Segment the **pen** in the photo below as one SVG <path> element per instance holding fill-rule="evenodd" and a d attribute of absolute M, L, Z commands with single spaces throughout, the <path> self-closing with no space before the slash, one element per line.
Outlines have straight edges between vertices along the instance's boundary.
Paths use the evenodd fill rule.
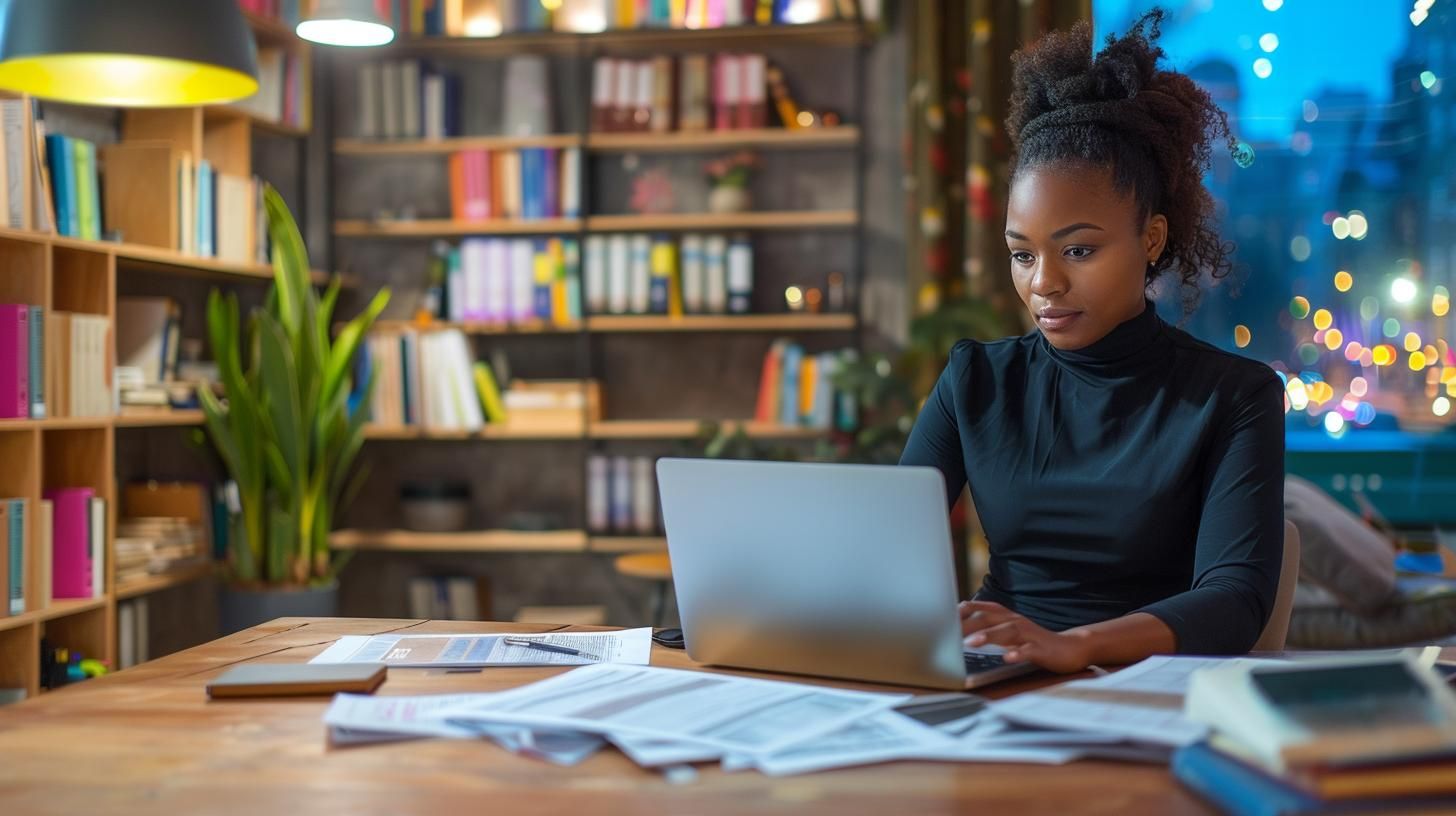
<path fill-rule="evenodd" d="M 603 658 L 573 648 L 517 637 L 507 637 L 502 640 L 508 645 L 516 646 L 550 652 L 582 657 L 598 661 Z"/>

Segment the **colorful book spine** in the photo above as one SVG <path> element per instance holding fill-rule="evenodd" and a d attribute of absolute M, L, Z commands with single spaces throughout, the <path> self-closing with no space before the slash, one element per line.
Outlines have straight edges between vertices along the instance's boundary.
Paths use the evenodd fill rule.
<path fill-rule="evenodd" d="M 487 422 L 492 423 L 499 423 L 504 421 L 506 417 L 500 390 L 491 368 L 485 362 L 476 362 L 473 367 L 474 378 L 483 413 Z"/>
<path fill-rule="evenodd" d="M 68 138 L 60 134 L 48 134 L 46 138 L 47 158 L 51 175 L 52 191 L 56 213 L 57 231 L 64 237 L 80 237 L 80 226 L 76 200 L 75 166 L 73 153 Z"/>
<path fill-rule="evenodd" d="M 47 415 L 44 383 L 46 378 L 45 365 L 45 335 L 44 308 L 32 305 L 29 309 L 29 376 L 28 381 L 30 396 L 30 416 L 35 419 L 44 419 Z"/>
<path fill-rule="evenodd" d="M 782 378 L 781 371 L 783 353 L 788 341 L 776 340 L 771 345 L 764 358 L 754 419 L 760 422 L 768 423 L 776 421 L 779 415 L 779 393 Z"/>
<path fill-rule="evenodd" d="M 736 314 L 745 314 L 751 311 L 751 305 L 753 286 L 753 256 L 751 247 L 747 239 L 739 237 L 733 240 L 727 249 L 727 276 L 728 312 Z"/>
<path fill-rule="evenodd" d="M 98 170 L 95 145 L 87 140 L 79 139 L 71 139 L 75 171 L 78 229 L 81 238 L 89 240 L 99 240 L 101 236 L 101 224 Z"/>
<path fill-rule="evenodd" d="M 91 561 L 90 526 L 90 500 L 95 497 L 92 488 L 62 488 L 46 491 L 45 496 L 53 505 L 53 554 L 52 599 L 88 599 L 93 597 L 93 565 Z"/>
<path fill-rule="evenodd" d="M 561 217 L 560 185 L 561 179 L 561 154 L 556 148 L 545 148 L 540 151 L 540 165 L 542 171 L 540 181 L 541 210 L 540 217 L 547 218 Z"/>
<path fill-rule="evenodd" d="M 779 406 L 779 422 L 785 426 L 794 426 L 798 424 L 799 413 L 801 365 L 803 358 L 803 349 L 796 344 L 790 343 L 785 346 L 781 366 L 781 380 Z"/>
<path fill-rule="evenodd" d="M 195 187 L 197 196 L 197 215 L 195 220 L 196 232 L 196 253 L 203 257 L 213 257 L 215 253 L 214 244 L 214 203 L 213 199 L 214 175 L 210 162 L 204 159 L 197 162 L 197 179 Z"/>
<path fill-rule="evenodd" d="M 7 503 L 7 534 L 9 550 L 9 611 L 11 615 L 23 614 L 26 610 L 25 577 L 26 571 L 25 550 L 26 528 L 28 521 L 26 510 L 27 502 L 23 499 L 8 499 Z"/>
<path fill-rule="evenodd" d="M 545 244 L 538 244 L 533 247 L 532 259 L 533 279 L 533 315 L 536 319 L 547 321 L 552 320 L 552 286 L 555 279 L 555 267 Z"/>
<path fill-rule="evenodd" d="M 30 306 L 22 304 L 2 304 L 0 308 L 0 418 L 14 419 L 31 417 L 30 381 Z"/>
<path fill-rule="evenodd" d="M 650 276 L 648 312 L 652 314 L 668 314 L 670 310 L 670 300 L 673 288 L 672 282 L 677 270 L 676 248 L 668 237 L 659 237 L 653 240 L 650 257 Z"/>

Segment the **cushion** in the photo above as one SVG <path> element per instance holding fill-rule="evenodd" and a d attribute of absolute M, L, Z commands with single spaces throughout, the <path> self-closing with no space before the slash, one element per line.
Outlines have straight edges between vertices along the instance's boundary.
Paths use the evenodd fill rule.
<path fill-rule="evenodd" d="M 1396 599 L 1373 614 L 1359 614 L 1347 608 L 1331 593 L 1319 587 L 1302 582 L 1298 585 L 1286 643 L 1288 648 L 1315 649 L 1381 648 L 1427 643 L 1456 635 L 1456 579 L 1425 577 L 1399 580 Z"/>
<path fill-rule="evenodd" d="M 1373 613 L 1394 601 L 1398 595 L 1394 565 L 1394 549 L 1389 541 L 1328 495 L 1304 479 L 1288 475 L 1285 482 L 1285 518 L 1298 528 L 1302 546 L 1300 570 L 1301 584 L 1309 580 L 1325 590 L 1347 609 L 1363 613 Z"/>

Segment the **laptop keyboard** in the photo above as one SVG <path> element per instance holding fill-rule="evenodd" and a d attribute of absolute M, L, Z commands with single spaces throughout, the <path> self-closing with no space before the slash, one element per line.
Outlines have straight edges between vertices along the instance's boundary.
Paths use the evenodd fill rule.
<path fill-rule="evenodd" d="M 999 668 L 1006 665 L 1002 655 L 967 652 L 963 653 L 966 673 L 973 674 Z"/>

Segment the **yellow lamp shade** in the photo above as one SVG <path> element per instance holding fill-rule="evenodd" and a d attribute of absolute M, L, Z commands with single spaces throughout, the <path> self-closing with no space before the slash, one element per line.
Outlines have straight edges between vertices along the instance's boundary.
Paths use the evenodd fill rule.
<path fill-rule="evenodd" d="M 0 88 L 69 103 L 132 107 L 165 107 L 225 103 L 248 97 L 257 91 L 256 46 L 235 0 L 48 0 L 39 3 L 22 0 L 0 1 Z"/>

